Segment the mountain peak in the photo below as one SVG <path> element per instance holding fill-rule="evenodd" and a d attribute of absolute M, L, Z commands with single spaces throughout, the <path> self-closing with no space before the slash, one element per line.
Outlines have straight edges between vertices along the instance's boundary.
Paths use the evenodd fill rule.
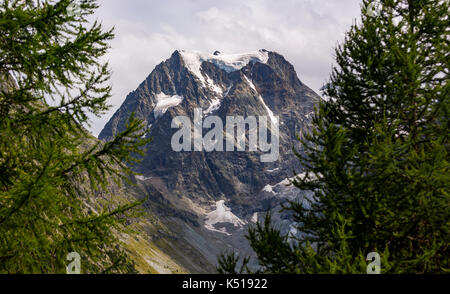
<path fill-rule="evenodd" d="M 214 244 L 210 247 L 202 247 L 201 253 L 213 265 L 216 261 L 216 256 L 211 250 L 223 251 L 231 244 L 242 244 L 244 228 L 252 218 L 258 220 L 258 212 L 276 211 L 280 223 L 285 221 L 278 212 L 283 199 L 296 199 L 296 191 L 284 190 L 284 179 L 291 177 L 298 164 L 298 159 L 292 149 L 301 150 L 297 136 L 308 129 L 315 103 L 320 98 L 299 80 L 293 66 L 279 53 L 263 50 L 237 54 L 214 51 L 207 53 L 196 51 L 176 50 L 170 58 L 158 64 L 137 89 L 130 93 L 99 135 L 101 140 L 111 140 L 118 133 L 124 130 L 131 114 L 142 120 L 146 126 L 144 137 L 152 137 L 153 141 L 147 146 L 141 162 L 133 166 L 133 170 L 144 175 L 138 182 L 149 194 L 148 207 L 155 204 L 155 210 L 159 210 L 171 224 L 184 224 L 193 229 L 185 230 L 186 226 L 177 226 L 177 236 L 186 236 L 192 232 L 198 232 L 196 236 L 207 239 L 190 238 L 183 239 L 199 248 L 199 244 Z M 250 127 L 252 119 L 259 121 L 261 117 L 269 118 L 277 126 L 279 138 L 276 150 L 279 159 L 274 162 L 262 162 L 262 155 L 268 154 L 260 148 L 250 151 L 250 142 L 256 134 L 261 141 L 260 127 Z M 174 118 L 182 116 L 197 125 L 196 114 L 199 108 L 202 146 L 198 151 L 183 150 L 179 152 L 172 148 L 176 130 Z M 244 136 L 239 136 L 239 142 L 243 142 L 244 150 L 234 149 L 225 151 L 228 142 L 238 142 L 238 132 L 228 121 L 230 117 L 239 120 L 244 119 Z M 208 151 L 203 147 L 212 131 L 212 125 L 207 122 L 208 116 L 215 128 L 226 126 L 213 140 L 225 149 Z M 272 145 L 274 134 L 271 129 L 266 131 Z M 169 210 L 172 205 L 180 210 Z M 208 205 L 215 203 L 215 209 Z M 238 250 L 246 250 L 241 245 Z M 190 138 L 188 144 L 192 146 Z"/>
<path fill-rule="evenodd" d="M 244 53 L 226 54 L 216 50 L 213 54 L 197 51 L 177 50 L 189 71 L 193 73 L 201 81 L 205 80 L 200 70 L 203 62 L 210 62 L 228 73 L 240 70 L 248 64 L 259 62 L 265 64 L 269 58 L 269 52 L 263 49 L 261 50 Z"/>
<path fill-rule="evenodd" d="M 213 113 L 223 115 L 237 113 L 250 113 L 254 115 L 279 115 L 292 112 L 293 108 L 299 110 L 299 116 L 294 120 L 304 120 L 303 116 L 310 112 L 318 96 L 299 80 L 293 66 L 281 55 L 275 52 L 262 49 L 257 51 L 230 54 L 217 51 L 213 53 L 206 53 L 198 51 L 177 50 L 173 52 L 170 58 L 157 65 L 150 75 L 140 84 L 138 88 L 129 94 L 120 108 L 113 116 L 99 135 L 100 140 L 110 140 L 115 134 L 123 129 L 130 113 L 134 113 L 148 124 L 155 127 L 157 122 L 167 122 L 174 115 L 186 114 L 191 115 L 194 108 L 201 108 L 208 114 Z"/>

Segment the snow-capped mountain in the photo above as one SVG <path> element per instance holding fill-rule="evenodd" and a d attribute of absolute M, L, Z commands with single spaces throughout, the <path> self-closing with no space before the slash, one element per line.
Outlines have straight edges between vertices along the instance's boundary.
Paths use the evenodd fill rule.
<path fill-rule="evenodd" d="M 164 203 L 158 213 L 176 236 L 191 246 L 197 258 L 190 262 L 207 263 L 212 269 L 220 252 L 231 249 L 249 254 L 250 250 L 244 237 L 247 226 L 258 220 L 267 211 L 276 211 L 282 201 L 304 197 L 305 193 L 292 187 L 286 187 L 287 179 L 293 177 L 293 170 L 300 172 L 301 168 L 291 148 L 301 149 L 296 137 L 308 129 L 314 106 L 321 98 L 300 81 L 292 65 L 279 53 L 263 50 L 242 54 L 225 54 L 217 51 L 212 54 L 197 52 L 177 50 L 165 61 L 159 64 L 135 91 L 131 92 L 101 132 L 99 138 L 106 141 L 124 129 L 131 112 L 144 121 L 148 127 L 147 136 L 154 137 L 141 163 L 134 168 L 144 175 L 137 180 L 149 197 L 148 208 L 152 205 L 157 193 L 158 203 Z M 273 162 L 260 161 L 261 151 L 211 151 L 187 151 L 177 152 L 171 149 L 171 138 L 177 130 L 171 127 L 173 118 L 183 115 L 194 120 L 195 109 L 202 109 L 203 117 L 213 115 L 221 118 L 225 122 L 227 116 L 265 116 L 279 126 L 279 159 Z M 288 215 L 277 214 L 276 219 L 286 232 L 293 231 Z M 248 133 L 244 142 L 250 141 Z"/>

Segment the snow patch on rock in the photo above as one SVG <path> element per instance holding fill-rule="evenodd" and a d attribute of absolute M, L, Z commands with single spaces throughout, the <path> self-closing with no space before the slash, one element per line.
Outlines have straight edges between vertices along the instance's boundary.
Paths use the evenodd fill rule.
<path fill-rule="evenodd" d="M 256 88 L 252 81 L 246 76 L 244 74 L 244 77 L 246 81 L 249 85 L 251 88 L 252 89 L 256 92 L 257 92 Z"/>
<path fill-rule="evenodd" d="M 219 85 L 215 84 L 213 80 L 208 76 L 206 74 L 206 80 L 209 87 L 212 91 L 221 96 L 222 94 L 223 96 L 223 90 Z"/>
<path fill-rule="evenodd" d="M 238 54 L 224 54 L 220 53 L 214 54 L 205 53 L 194 51 L 178 50 L 186 66 L 202 83 L 205 87 L 207 84 L 205 78 L 201 72 L 201 67 L 202 63 L 206 61 L 212 63 L 222 69 L 229 73 L 235 71 L 239 70 L 246 66 L 249 63 L 254 63 L 258 62 L 263 63 L 267 63 L 269 58 L 267 50 L 261 50 L 253 52 Z"/>
<path fill-rule="evenodd" d="M 224 97 L 227 97 L 230 91 L 233 86 L 234 85 L 230 85 L 227 89 L 224 95 Z"/>
<path fill-rule="evenodd" d="M 258 222 L 258 212 L 254 212 L 251 218 L 251 222 L 256 223 Z"/>
<path fill-rule="evenodd" d="M 262 191 L 270 193 L 277 194 L 288 189 L 297 189 L 291 185 L 291 182 L 297 177 L 302 177 L 306 174 L 304 173 L 300 173 L 295 176 L 290 178 L 286 178 L 281 181 L 280 182 L 273 185 L 267 184 L 262 190 Z"/>
<path fill-rule="evenodd" d="M 153 110 L 155 118 L 156 119 L 163 115 L 169 108 L 174 107 L 178 105 L 182 102 L 184 98 L 182 96 L 176 95 L 168 95 L 162 92 L 155 96 L 156 100 L 156 105 Z"/>
<path fill-rule="evenodd" d="M 224 204 L 225 200 L 221 200 L 216 202 L 216 208 L 214 211 L 210 212 L 206 215 L 205 227 L 209 230 L 227 234 L 228 235 L 232 235 L 227 232 L 225 228 L 221 228 L 220 230 L 215 228 L 214 225 L 220 223 L 230 223 L 237 227 L 242 227 L 246 223 L 230 211 L 232 210 Z"/>
<path fill-rule="evenodd" d="M 273 114 L 272 110 L 268 107 L 264 101 L 264 100 L 261 95 L 259 95 L 254 84 L 253 83 L 248 77 L 244 75 L 244 77 L 246 81 L 253 90 L 258 94 L 258 98 L 264 107 L 269 116 L 270 119 L 273 125 L 277 125 L 278 123 L 278 118 Z"/>
<path fill-rule="evenodd" d="M 258 97 L 261 102 L 265 108 L 268 114 L 273 125 L 277 125 L 278 123 L 278 118 L 274 116 L 273 112 L 272 111 L 265 103 L 261 95 L 258 95 Z"/>
<path fill-rule="evenodd" d="M 272 186 L 269 184 L 265 186 L 262 190 L 263 191 L 270 193 L 274 193 L 273 190 L 273 186 Z"/>
<path fill-rule="evenodd" d="M 145 177 L 141 175 L 135 175 L 135 178 L 142 181 L 145 181 L 152 178 L 153 177 Z"/>
<path fill-rule="evenodd" d="M 220 108 L 221 104 L 221 100 L 219 99 L 213 99 L 209 107 L 205 110 L 204 114 L 207 115 L 212 113 Z"/>

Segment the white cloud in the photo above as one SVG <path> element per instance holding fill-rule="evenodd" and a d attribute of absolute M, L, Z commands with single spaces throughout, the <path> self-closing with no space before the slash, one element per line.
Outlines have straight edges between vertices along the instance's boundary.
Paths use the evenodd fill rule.
<path fill-rule="evenodd" d="M 227 1 L 193 0 L 169 0 L 165 1 L 149 0 L 99 0 L 100 6 L 96 16 L 103 21 L 105 27 L 116 26 L 116 37 L 111 43 L 112 48 L 107 57 L 113 71 L 113 96 L 110 103 L 114 105 L 113 109 L 100 119 L 94 118 L 91 130 L 97 135 L 111 116 L 125 99 L 126 95 L 137 87 L 150 73 L 157 64 L 168 58 L 175 49 L 183 49 L 203 51 L 212 53 L 216 50 L 226 53 L 235 53 L 265 49 L 278 52 L 294 65 L 300 79 L 317 92 L 328 77 L 333 59 L 333 49 L 337 42 L 342 40 L 353 20 L 359 16 L 360 0 L 285 0 L 281 1 L 261 0 L 231 0 Z"/>

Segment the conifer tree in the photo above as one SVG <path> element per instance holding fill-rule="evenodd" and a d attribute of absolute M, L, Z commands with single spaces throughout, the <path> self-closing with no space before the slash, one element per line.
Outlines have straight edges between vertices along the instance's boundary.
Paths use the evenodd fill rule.
<path fill-rule="evenodd" d="M 110 142 L 100 142 L 84 128 L 89 125 L 89 115 L 101 115 L 110 107 L 107 102 L 112 90 L 108 82 L 111 74 L 107 64 L 100 61 L 109 48 L 108 42 L 113 38 L 113 30 L 103 30 L 100 22 L 93 19 L 92 15 L 98 6 L 95 0 L 1 0 L 0 5 L 0 273 L 66 273 L 67 253 L 76 252 L 82 256 L 81 269 L 82 273 L 97 272 L 134 272 L 134 266 L 126 259 L 126 254 L 119 244 L 115 233 L 122 229 L 123 220 L 138 203 L 126 203 L 116 200 L 110 188 L 122 182 L 131 172 L 130 167 L 148 140 L 140 140 L 142 123 L 131 117 L 127 128 Z"/>
<path fill-rule="evenodd" d="M 371 10 L 373 1 L 363 1 L 361 21 L 354 23 L 342 43 L 335 50 L 336 64 L 324 89 L 325 98 L 316 110 L 311 132 L 301 141 L 306 152 L 297 154 L 305 171 L 292 182 L 299 189 L 313 191 L 314 195 L 307 205 L 292 202 L 285 208 L 292 210 L 302 236 L 292 244 L 270 224 L 270 219 L 249 230 L 248 239 L 264 272 L 277 273 L 365 273 L 367 264 L 365 258 L 371 251 L 381 255 L 381 273 L 436 273 L 449 271 L 450 246 L 449 145 L 449 32 L 449 2 L 438 0 L 383 0 L 378 11 Z M 238 258 L 234 256 L 221 256 L 219 271 L 230 273 L 237 271 Z"/>

